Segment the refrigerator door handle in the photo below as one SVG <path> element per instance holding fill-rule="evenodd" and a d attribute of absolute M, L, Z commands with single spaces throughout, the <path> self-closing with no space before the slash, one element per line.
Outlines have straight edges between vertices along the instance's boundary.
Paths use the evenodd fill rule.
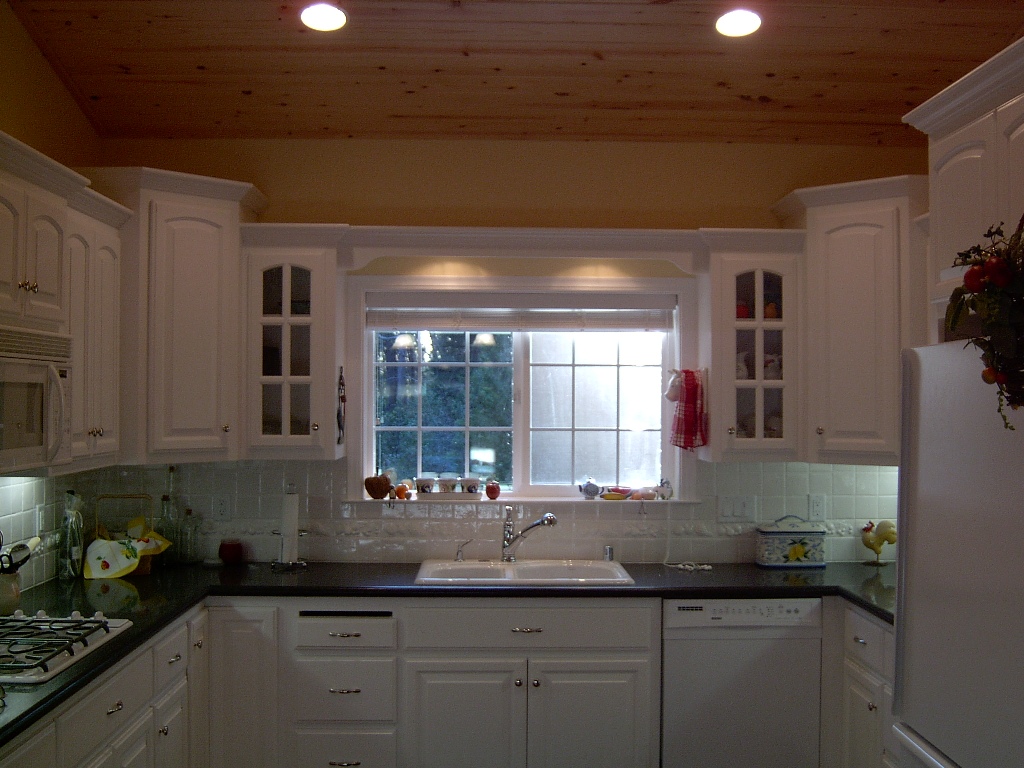
<path fill-rule="evenodd" d="M 926 768 L 960 768 L 943 756 L 908 726 L 902 722 L 893 726 L 893 730 L 902 747 L 919 762 L 914 764 Z"/>

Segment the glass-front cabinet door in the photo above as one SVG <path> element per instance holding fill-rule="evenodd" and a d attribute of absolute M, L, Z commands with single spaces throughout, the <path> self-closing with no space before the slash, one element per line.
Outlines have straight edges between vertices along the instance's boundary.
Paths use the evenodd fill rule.
<path fill-rule="evenodd" d="M 255 446 L 321 446 L 336 443 L 338 423 L 325 394 L 330 388 L 334 356 L 323 340 L 326 317 L 334 318 L 333 308 L 324 307 L 326 296 L 334 296 L 321 290 L 325 261 L 323 252 L 284 251 L 257 249 L 249 252 L 249 300 L 250 322 L 248 414 L 249 444 Z"/>
<path fill-rule="evenodd" d="M 723 258 L 719 274 L 721 302 L 716 330 L 719 372 L 714 378 L 718 390 L 710 396 L 720 398 L 719 423 L 711 428 L 711 439 L 719 441 L 720 455 L 762 454 L 766 457 L 784 458 L 797 449 L 799 421 L 797 391 L 798 357 L 797 324 L 799 313 L 797 298 L 796 258 L 789 256 L 744 257 L 740 258 Z"/>

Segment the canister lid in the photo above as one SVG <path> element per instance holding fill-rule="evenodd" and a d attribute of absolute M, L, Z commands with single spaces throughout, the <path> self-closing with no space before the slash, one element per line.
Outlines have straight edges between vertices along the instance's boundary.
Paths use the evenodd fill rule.
<path fill-rule="evenodd" d="M 791 535 L 799 533 L 812 534 L 825 534 L 825 526 L 821 523 L 808 521 L 795 515 L 787 515 L 770 523 L 766 523 L 758 526 L 757 531 L 769 535 Z"/>

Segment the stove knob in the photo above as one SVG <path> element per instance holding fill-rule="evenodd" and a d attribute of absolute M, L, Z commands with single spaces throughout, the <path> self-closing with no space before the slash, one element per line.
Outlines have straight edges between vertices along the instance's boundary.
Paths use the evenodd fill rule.
<path fill-rule="evenodd" d="M 99 621 L 105 620 L 106 617 L 104 615 L 102 611 L 96 611 L 96 612 L 93 617 L 95 619 Z"/>
<path fill-rule="evenodd" d="M 36 618 L 44 619 L 47 618 L 46 612 L 42 610 L 39 610 L 35 615 Z"/>
<path fill-rule="evenodd" d="M 82 618 L 82 617 L 81 613 L 77 610 L 76 610 L 71 613 L 70 618 L 74 620 L 78 620 Z"/>

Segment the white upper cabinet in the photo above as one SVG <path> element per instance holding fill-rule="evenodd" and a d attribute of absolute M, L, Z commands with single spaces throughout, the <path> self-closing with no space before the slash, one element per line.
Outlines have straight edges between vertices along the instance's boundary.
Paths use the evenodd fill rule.
<path fill-rule="evenodd" d="M 239 456 L 241 356 L 241 258 L 238 226 L 248 210 L 262 204 L 262 196 L 249 184 L 140 168 L 87 169 L 97 187 L 135 211 L 124 235 L 121 306 L 122 460 L 131 462 L 206 461 L 234 460 Z"/>
<path fill-rule="evenodd" d="M 248 294 L 247 302 L 246 427 L 247 454 L 254 458 L 336 459 L 345 454 L 339 423 L 338 382 L 341 362 L 340 343 L 343 335 L 337 324 L 342 278 L 337 266 L 337 247 L 261 246 L 249 244 L 274 239 L 273 233 L 297 228 L 255 224 L 243 226 L 244 256 L 247 268 Z"/>
<path fill-rule="evenodd" d="M 801 324 L 800 270 L 804 246 L 803 231 L 765 230 L 702 230 L 701 234 L 709 249 L 709 283 L 701 290 L 701 301 L 708 304 L 700 316 L 710 318 L 710 328 L 701 332 L 701 360 L 709 368 L 709 441 L 701 455 L 716 460 L 730 459 L 783 461 L 797 458 L 801 417 L 799 337 Z"/>
<path fill-rule="evenodd" d="M 792 225 L 807 227 L 805 368 L 806 396 L 806 460 L 817 462 L 883 464 L 897 464 L 899 443 L 899 349 L 924 343 L 913 331 L 924 326 L 901 313 L 901 296 L 913 294 L 913 282 L 922 280 L 924 253 L 911 235 L 911 223 L 926 207 L 926 178 L 914 176 L 796 190 L 775 208 Z"/>

